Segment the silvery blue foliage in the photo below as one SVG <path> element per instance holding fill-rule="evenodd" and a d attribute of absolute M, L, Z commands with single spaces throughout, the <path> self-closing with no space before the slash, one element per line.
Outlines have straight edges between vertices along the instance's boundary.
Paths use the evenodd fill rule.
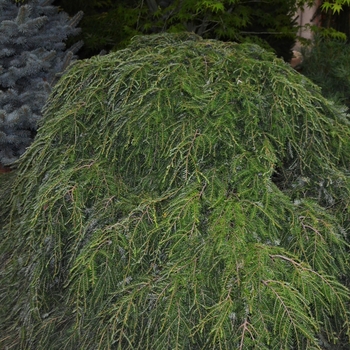
<path fill-rule="evenodd" d="M 37 129 L 38 123 L 41 117 L 41 111 L 52 88 L 68 65 L 76 58 L 75 54 L 83 44 L 79 41 L 67 50 L 64 42 L 70 35 L 77 35 L 81 30 L 75 27 L 82 17 L 82 12 L 77 13 L 74 17 L 70 18 L 67 13 L 60 11 L 58 7 L 51 5 L 54 0 L 30 0 L 26 5 L 17 5 L 11 0 L 0 0 L 0 164 L 11 164 L 22 154 L 32 141 Z"/>

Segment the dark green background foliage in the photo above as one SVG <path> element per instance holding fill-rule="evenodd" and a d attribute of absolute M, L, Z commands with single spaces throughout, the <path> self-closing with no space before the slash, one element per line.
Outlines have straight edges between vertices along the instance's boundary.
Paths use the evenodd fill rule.
<path fill-rule="evenodd" d="M 138 34 L 151 34 L 163 32 L 178 32 L 191 31 L 206 38 L 212 38 L 226 41 L 255 42 L 266 48 L 273 48 L 278 55 L 289 61 L 292 55 L 291 50 L 295 42 L 297 31 L 297 23 L 294 22 L 297 2 L 293 0 L 248 1 L 234 0 L 150 0 L 144 1 L 136 0 L 132 1 L 128 0 L 115 1 L 111 0 L 77 0 L 73 2 L 69 0 L 56 0 L 55 4 L 60 6 L 71 15 L 82 9 L 85 14 L 81 24 L 83 30 L 82 35 L 85 45 L 83 53 L 87 58 L 103 49 L 107 50 L 124 48 L 129 43 L 131 38 Z"/>
<path fill-rule="evenodd" d="M 335 102 L 343 104 L 350 108 L 350 44 L 343 41 L 334 40 L 316 35 L 313 45 L 307 49 L 304 50 L 304 61 L 302 67 L 302 73 L 322 88 L 322 92 L 324 96 L 335 101 Z"/>
<path fill-rule="evenodd" d="M 76 63 L 56 86 L 45 109 L 42 125 L 35 141 L 21 160 L 13 187 L 7 222 L 0 230 L 1 276 L 0 344 L 18 349 L 238 349 L 318 349 L 344 337 L 349 328 L 348 310 L 349 292 L 345 285 L 349 266 L 345 233 L 349 228 L 349 178 L 350 136 L 348 119 L 322 97 L 317 87 L 273 55 L 252 44 L 237 44 L 201 39 L 195 34 L 184 34 L 135 37 L 125 50 Z M 0 209 L 4 210 L 4 196 L 0 194 Z"/>

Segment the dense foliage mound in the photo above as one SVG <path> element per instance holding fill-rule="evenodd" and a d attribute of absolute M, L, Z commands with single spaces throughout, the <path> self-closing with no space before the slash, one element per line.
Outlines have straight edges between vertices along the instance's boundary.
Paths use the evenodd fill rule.
<path fill-rule="evenodd" d="M 320 349 L 342 339 L 349 330 L 347 275 L 348 265 L 346 234 L 349 228 L 349 197 L 350 132 L 348 119 L 321 96 L 318 88 L 279 59 L 255 45 L 226 43 L 185 34 L 135 37 L 130 47 L 118 52 L 75 63 L 57 84 L 46 106 L 41 127 L 35 141 L 21 159 L 12 190 L 11 202 L 6 207 L 3 194 L 0 207 L 8 222 L 0 230 L 1 268 L 1 345 L 17 349 L 301 349 Z"/>

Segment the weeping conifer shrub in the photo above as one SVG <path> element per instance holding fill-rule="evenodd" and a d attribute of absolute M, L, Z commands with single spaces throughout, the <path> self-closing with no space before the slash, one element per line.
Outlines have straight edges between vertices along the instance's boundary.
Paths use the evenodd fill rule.
<path fill-rule="evenodd" d="M 35 141 L 21 159 L 11 191 L 11 202 L 6 206 L 2 195 L 0 207 L 7 223 L 0 228 L 1 276 L 0 345 L 20 349 L 299 349 L 321 349 L 347 339 L 349 329 L 348 250 L 350 135 L 348 118 L 321 96 L 319 88 L 272 54 L 253 44 L 238 44 L 202 39 L 194 34 L 183 33 L 135 37 L 128 49 L 78 62 L 59 81 L 45 107 L 42 123 Z"/>

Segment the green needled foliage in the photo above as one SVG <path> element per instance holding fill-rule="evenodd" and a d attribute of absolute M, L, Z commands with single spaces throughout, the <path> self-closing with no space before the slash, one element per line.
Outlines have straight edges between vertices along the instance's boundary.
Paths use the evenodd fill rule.
<path fill-rule="evenodd" d="M 350 132 L 348 118 L 320 95 L 319 88 L 275 56 L 252 44 L 238 44 L 202 39 L 194 34 L 183 33 L 135 37 L 128 49 L 78 62 L 58 82 L 46 106 L 41 127 L 35 141 L 20 160 L 5 226 L 0 227 L 1 278 L 0 303 L 1 347 L 21 349 L 172 349 L 321 349 L 343 339 L 349 331 L 349 291 L 346 287 L 349 264 L 346 237 L 349 226 L 349 197 Z M 2 213 L 6 198 L 0 196 Z"/>

